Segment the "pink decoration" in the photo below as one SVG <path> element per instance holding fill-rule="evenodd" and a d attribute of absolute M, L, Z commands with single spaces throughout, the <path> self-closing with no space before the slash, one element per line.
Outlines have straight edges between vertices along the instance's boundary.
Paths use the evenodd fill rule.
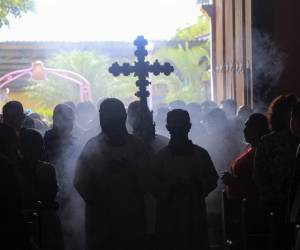
<path fill-rule="evenodd" d="M 87 101 L 92 101 L 91 85 L 86 78 L 79 74 L 75 72 L 67 70 L 61 69 L 46 68 L 41 61 L 38 61 L 33 63 L 31 68 L 23 69 L 10 72 L 1 77 L 0 78 L 0 90 L 2 90 L 5 86 L 14 81 L 26 75 L 31 76 L 33 80 L 47 80 L 47 74 L 51 74 L 70 81 L 78 85 L 80 93 L 80 102 Z"/>

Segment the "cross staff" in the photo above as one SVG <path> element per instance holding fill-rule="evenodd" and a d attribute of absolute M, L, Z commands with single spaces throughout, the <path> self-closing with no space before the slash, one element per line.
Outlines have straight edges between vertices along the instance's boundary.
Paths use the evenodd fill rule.
<path fill-rule="evenodd" d="M 124 63 L 121 67 L 117 62 L 113 63 L 111 67 L 109 68 L 109 72 L 115 76 L 118 76 L 123 73 L 126 77 L 133 73 L 139 79 L 136 81 L 136 85 L 140 90 L 134 94 L 139 97 L 141 105 L 143 110 L 149 110 L 147 102 L 147 98 L 148 98 L 150 94 L 146 87 L 152 83 L 148 81 L 149 73 L 152 73 L 157 76 L 161 73 L 168 75 L 174 71 L 173 65 L 172 67 L 170 63 L 164 63 L 162 66 L 157 60 L 152 64 L 145 60 L 149 52 L 144 48 L 149 42 L 142 36 L 138 36 L 134 42 L 134 45 L 138 48 L 135 52 L 135 56 L 137 57 L 137 61 L 132 66 L 128 63 Z"/>

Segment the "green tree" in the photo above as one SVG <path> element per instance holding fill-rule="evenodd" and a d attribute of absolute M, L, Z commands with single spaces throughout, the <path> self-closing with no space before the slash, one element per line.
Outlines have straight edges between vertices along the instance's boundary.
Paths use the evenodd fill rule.
<path fill-rule="evenodd" d="M 200 17 L 199 15 L 197 22 L 194 24 L 187 27 L 182 28 L 178 29 L 174 38 L 174 39 L 178 40 L 182 40 L 187 41 L 193 40 L 202 35 L 210 34 L 210 21 L 208 17 L 203 15 L 201 15 Z"/>
<path fill-rule="evenodd" d="M 116 97 L 121 99 L 125 102 L 128 102 L 134 99 L 134 92 L 135 86 L 133 77 L 114 77 L 107 71 L 111 63 L 108 57 L 96 55 L 94 52 L 87 52 L 73 51 L 71 52 L 65 52 L 57 54 L 48 59 L 45 64 L 47 67 L 70 70 L 80 74 L 86 78 L 91 84 L 93 99 L 96 101 L 102 98 L 109 97 Z M 67 80 L 65 80 L 55 76 L 49 75 L 47 80 L 34 83 L 26 89 L 28 90 L 27 94 L 39 100 L 43 106 L 48 106 L 52 107 L 58 103 L 69 101 L 79 102 L 79 89 L 77 85 Z"/>
<path fill-rule="evenodd" d="M 210 34 L 210 20 L 205 16 L 200 16 L 195 24 L 178 30 L 173 39 L 173 41 L 179 42 L 177 47 L 163 47 L 159 49 L 154 53 L 154 57 L 158 58 L 162 61 L 170 61 L 175 68 L 175 73 L 167 77 L 163 76 L 153 79 L 153 84 L 165 84 L 169 90 L 164 100 L 168 102 L 180 99 L 189 102 L 193 101 L 200 102 L 206 98 L 206 88 L 205 84 L 210 81 L 210 41 L 199 42 L 199 44 L 195 46 L 191 46 L 191 41 L 196 41 L 199 36 Z"/>
<path fill-rule="evenodd" d="M 32 0 L 0 0 L 0 28 L 5 25 L 9 25 L 9 18 L 10 16 L 17 17 L 17 18 L 21 17 L 23 13 L 26 13 L 30 11 L 33 11 L 34 7 L 34 1 Z"/>

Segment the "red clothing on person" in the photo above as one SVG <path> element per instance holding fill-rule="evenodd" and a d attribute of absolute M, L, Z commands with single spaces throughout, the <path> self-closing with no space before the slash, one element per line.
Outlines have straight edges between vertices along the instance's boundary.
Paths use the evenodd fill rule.
<path fill-rule="evenodd" d="M 253 180 L 253 169 L 254 165 L 255 147 L 249 147 L 244 151 L 232 162 L 231 167 L 232 174 L 236 178 L 234 182 L 227 186 L 228 197 L 231 199 L 239 199 L 246 198 L 252 200 L 258 198 L 258 193 L 257 189 Z"/>

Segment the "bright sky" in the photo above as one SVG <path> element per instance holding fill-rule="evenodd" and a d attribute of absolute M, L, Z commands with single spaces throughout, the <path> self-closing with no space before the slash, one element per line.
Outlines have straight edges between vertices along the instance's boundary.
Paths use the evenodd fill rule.
<path fill-rule="evenodd" d="M 2 28 L 0 31 L 0 41 L 15 40 L 49 40 L 72 41 L 92 41 L 115 40 L 132 41 L 138 35 L 142 34 L 148 39 L 167 39 L 173 36 L 177 28 L 182 27 L 194 22 L 200 13 L 195 0 L 36 0 L 36 9 L 35 13 L 26 14 L 21 19 L 13 20 L 9 28 Z"/>

